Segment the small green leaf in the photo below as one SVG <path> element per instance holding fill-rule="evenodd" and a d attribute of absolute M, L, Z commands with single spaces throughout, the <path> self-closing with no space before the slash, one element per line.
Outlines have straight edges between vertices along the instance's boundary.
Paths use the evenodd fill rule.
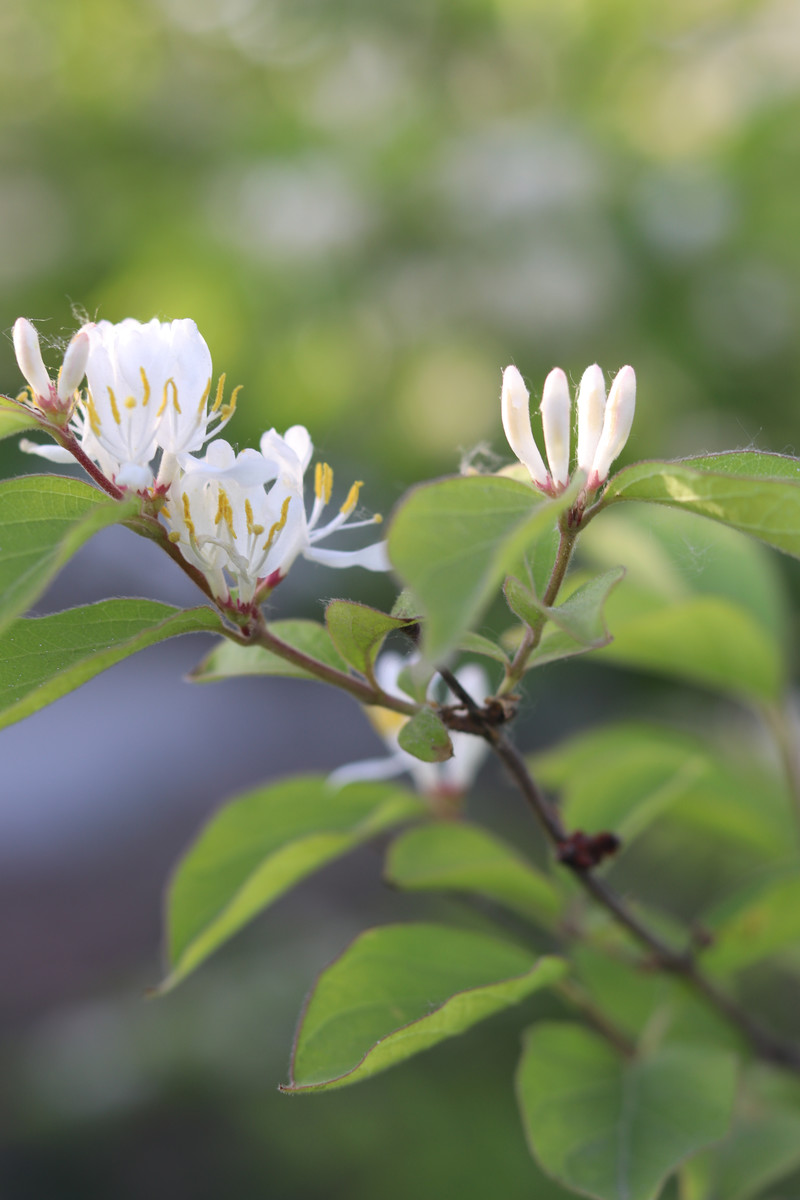
<path fill-rule="evenodd" d="M 617 567 L 581 582 L 561 604 L 553 606 L 543 605 L 533 593 L 513 577 L 507 578 L 503 589 L 510 609 L 527 624 L 534 627 L 544 620 L 555 625 L 568 640 L 559 639 L 559 657 L 567 657 L 566 650 L 572 645 L 572 653 L 598 648 L 608 644 L 611 639 L 604 616 L 604 608 L 610 594 L 626 573 L 623 567 Z M 545 660 L 550 661 L 553 656 L 551 647 Z"/>
<path fill-rule="evenodd" d="M 515 945 L 481 933 L 431 924 L 385 926 L 364 932 L 320 977 L 303 1014 L 293 1053 L 291 1082 L 282 1091 L 316 1090 L 343 1086 L 368 1077 L 465 1030 L 562 977 L 566 965 L 556 957 L 534 960 L 531 954 Z"/>
<path fill-rule="evenodd" d="M 392 563 L 420 601 L 425 618 L 423 644 L 426 656 L 433 662 L 450 653 L 491 600 L 502 579 L 542 537 L 550 537 L 560 515 L 575 499 L 574 487 L 552 502 L 544 500 L 530 487 L 507 478 L 492 476 L 471 476 L 441 480 L 415 488 L 401 504 L 389 530 L 388 547 Z"/>
<path fill-rule="evenodd" d="M 475 633 L 467 633 L 460 639 L 458 650 L 468 654 L 476 654 L 491 658 L 505 666 L 509 661 L 508 656 L 501 646 L 485 636 Z"/>
<path fill-rule="evenodd" d="M 430 763 L 445 761 L 453 756 L 453 747 L 448 731 L 438 716 L 429 707 L 422 707 L 401 728 L 398 737 L 398 742 L 401 748 L 422 761 Z"/>
<path fill-rule="evenodd" d="M 176 985 L 247 922 L 304 877 L 382 831 L 428 811 L 414 794 L 398 786 L 382 783 L 355 783 L 334 792 L 322 776 L 305 776 L 262 787 L 232 799 L 214 816 L 179 864 L 170 887 L 167 906 L 170 973 L 159 989 L 162 993 Z"/>
<path fill-rule="evenodd" d="M 124 521 L 139 510 L 139 502 L 135 497 L 122 501 L 111 500 L 98 490 L 78 480 L 65 477 L 43 475 L 18 478 L 0 482 L 0 630 L 32 605 L 59 570 L 90 537 L 104 527 Z"/>
<path fill-rule="evenodd" d="M 389 849 L 386 862 L 386 878 L 391 883 L 409 890 L 449 890 L 476 893 L 548 928 L 552 927 L 561 905 L 558 893 L 549 879 L 502 841 L 478 826 L 463 822 L 446 821 L 424 825 L 407 831 L 395 839 Z"/>
<path fill-rule="evenodd" d="M 544 1171 L 565 1186 L 597 1200 L 655 1200 L 666 1178 L 684 1159 L 724 1136 L 730 1122 L 736 1082 L 736 1060 L 732 1054 L 701 1046 L 667 1045 L 648 1057 L 624 1061 L 601 1038 L 576 1025 L 545 1022 L 528 1031 L 517 1077 L 517 1091 L 525 1132 L 533 1154 Z"/>
<path fill-rule="evenodd" d="M 363 604 L 338 599 L 332 601 L 326 606 L 325 617 L 326 625 L 331 638 L 343 658 L 358 671 L 371 678 L 376 657 L 385 639 L 390 632 L 402 629 L 412 623 L 407 618 L 391 616 Z"/>
<path fill-rule="evenodd" d="M 620 500 L 638 500 L 668 505 L 711 518 L 757 538 L 790 555 L 800 558 L 800 460 L 776 454 L 746 451 L 671 462 L 643 462 L 624 468 L 611 479 L 601 503 L 605 506 Z"/>
<path fill-rule="evenodd" d="M 38 427 L 39 423 L 33 413 L 22 405 L 16 404 L 12 399 L 0 395 L 0 440 L 17 435 L 24 432 Z"/>
<path fill-rule="evenodd" d="M 704 963 L 709 969 L 725 973 L 739 971 L 785 949 L 795 946 L 800 938 L 800 869 L 795 865 L 766 873 L 704 915 L 702 922 L 715 939 L 704 955 Z"/>
<path fill-rule="evenodd" d="M 0 728 L 4 728 L 51 703 L 118 662 L 146 647 L 174 636 L 201 631 L 220 633 L 223 627 L 221 617 L 208 606 L 185 611 L 164 604 L 138 599 L 112 599 L 43 617 L 18 619 L 0 634 Z"/>
<path fill-rule="evenodd" d="M 314 678 L 313 674 L 259 646 L 242 646 L 227 640 L 220 643 L 194 668 L 189 677 L 192 681 L 202 683 L 218 681 L 237 676 L 252 675 L 269 675 L 287 677 Z M 289 619 L 272 622 L 269 627 L 271 632 L 288 644 L 322 665 L 331 667 L 346 673 L 348 666 L 335 647 L 326 628 L 318 622 L 304 619 Z"/>

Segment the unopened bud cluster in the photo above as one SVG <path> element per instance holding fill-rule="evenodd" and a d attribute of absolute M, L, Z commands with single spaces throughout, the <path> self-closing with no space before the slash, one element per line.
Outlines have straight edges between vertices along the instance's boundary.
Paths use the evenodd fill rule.
<path fill-rule="evenodd" d="M 503 427 L 511 449 L 527 470 L 534 484 L 549 495 L 557 495 L 565 489 L 571 477 L 572 404 L 566 374 L 559 368 L 552 369 L 545 381 L 540 407 L 547 466 L 541 455 L 532 432 L 529 403 L 530 396 L 517 367 L 507 366 L 503 374 L 501 405 Z M 614 379 L 607 399 L 603 373 L 597 364 L 587 368 L 582 377 L 576 396 L 577 424 L 577 442 L 575 466 L 585 477 L 585 492 L 594 492 L 607 480 L 611 465 L 623 449 L 630 433 L 635 409 L 636 381 L 633 368 L 625 365 Z"/>

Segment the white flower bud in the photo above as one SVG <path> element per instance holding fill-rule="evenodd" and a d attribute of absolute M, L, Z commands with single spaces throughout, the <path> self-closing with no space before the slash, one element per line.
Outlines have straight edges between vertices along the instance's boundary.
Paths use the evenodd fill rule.
<path fill-rule="evenodd" d="M 606 402 L 605 384 L 601 368 L 596 363 L 585 370 L 580 383 L 577 396 L 578 443 L 577 450 L 577 467 L 588 475 L 591 470 L 602 431 Z"/>
<path fill-rule="evenodd" d="M 40 398 L 49 406 L 51 402 L 51 382 L 42 358 L 38 334 L 33 325 L 24 318 L 20 318 L 14 323 L 13 338 L 15 353 L 20 370 L 32 390 L 34 399 Z"/>
<path fill-rule="evenodd" d="M 615 378 L 611 387 L 606 405 L 602 431 L 595 455 L 587 484 L 588 490 L 593 490 L 601 485 L 607 478 L 611 464 L 621 452 L 627 441 L 632 425 L 635 408 L 636 386 L 635 372 L 631 366 L 624 366 Z"/>
<path fill-rule="evenodd" d="M 57 393 L 60 400 L 65 404 L 69 401 L 85 376 L 90 344 L 88 334 L 84 331 L 79 331 L 71 340 L 66 350 L 62 366 L 58 376 Z"/>
<path fill-rule="evenodd" d="M 565 373 L 559 368 L 554 368 L 548 375 L 545 381 L 540 408 L 546 452 L 552 480 L 559 489 L 566 487 L 569 479 L 569 470 L 571 403 L 568 384 Z"/>
<path fill-rule="evenodd" d="M 534 483 L 543 488 L 547 486 L 548 474 L 532 433 L 529 406 L 529 393 L 517 368 L 511 364 L 503 372 L 501 400 L 501 411 L 503 427 L 511 449 L 528 471 Z"/>

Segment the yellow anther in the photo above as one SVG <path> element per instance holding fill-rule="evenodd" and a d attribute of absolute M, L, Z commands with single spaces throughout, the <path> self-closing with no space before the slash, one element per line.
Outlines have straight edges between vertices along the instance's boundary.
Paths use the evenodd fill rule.
<path fill-rule="evenodd" d="M 195 539 L 195 529 L 193 521 L 191 517 L 190 504 L 187 493 L 183 493 L 182 498 L 184 521 L 191 538 Z"/>
<path fill-rule="evenodd" d="M 124 403 L 125 407 L 129 410 L 136 408 L 136 400 L 132 395 L 126 398 Z"/>
<path fill-rule="evenodd" d="M 115 394 L 112 388 L 109 386 L 107 387 L 113 417 L 117 424 L 121 424 L 121 420 L 116 400 Z"/>
<path fill-rule="evenodd" d="M 210 376 L 200 401 L 198 408 L 198 415 L 203 413 L 210 394 L 211 383 L 213 383 Z"/>
<path fill-rule="evenodd" d="M 95 436 L 99 436 L 101 431 L 101 423 L 91 392 L 87 392 L 85 400 L 86 410 L 91 430 Z"/>
<path fill-rule="evenodd" d="M 140 367 L 140 374 L 143 386 L 143 399 L 142 403 L 144 408 L 148 404 L 151 394 L 151 388 L 144 367 Z"/>
<path fill-rule="evenodd" d="M 36 399 L 31 388 L 25 387 L 15 398 L 18 403 L 26 405 L 36 404 Z"/>
<path fill-rule="evenodd" d="M 178 390 L 175 381 L 170 377 L 165 384 L 165 396 L 170 385 L 172 386 L 173 392 L 173 405 L 176 411 L 180 416 L 181 410 L 178 400 Z"/>
<path fill-rule="evenodd" d="M 224 372 L 220 377 L 218 381 L 214 403 L 212 407 L 212 413 L 217 412 L 221 405 L 223 398 L 226 375 Z"/>
<path fill-rule="evenodd" d="M 233 414 L 235 412 L 238 396 L 242 389 L 243 385 L 237 385 L 232 392 L 231 398 L 228 404 L 222 406 L 222 415 L 225 420 L 228 420 Z"/>
<path fill-rule="evenodd" d="M 246 498 L 245 503 L 245 511 L 248 533 L 256 537 L 261 535 L 264 531 L 264 525 L 254 524 L 252 506 L 250 500 Z"/>
<path fill-rule="evenodd" d="M 223 487 L 219 487 L 218 508 L 214 519 L 215 525 L 223 521 L 227 527 L 231 537 L 235 540 L 237 536 L 233 526 L 233 510 L 228 496 Z"/>
<path fill-rule="evenodd" d="M 267 540 L 263 546 L 263 551 L 269 551 L 278 535 L 286 525 L 291 498 L 289 495 L 284 500 L 279 520 L 272 525 Z"/>
<path fill-rule="evenodd" d="M 333 485 L 333 472 L 331 467 L 326 463 L 317 462 L 315 469 L 315 495 L 317 499 L 321 499 L 325 505 L 329 502 Z"/>
<path fill-rule="evenodd" d="M 378 734 L 384 737 L 396 736 L 409 719 L 407 716 L 382 707 L 370 706 L 364 710 L 371 724 Z"/>
<path fill-rule="evenodd" d="M 176 531 L 168 533 L 168 541 L 174 544 L 180 540 L 180 533 Z"/>
<path fill-rule="evenodd" d="M 360 490 L 363 485 L 363 481 L 357 481 L 353 483 L 344 504 L 341 507 L 340 512 L 345 515 L 351 514 L 357 505 Z"/>
<path fill-rule="evenodd" d="M 383 516 L 379 513 L 374 515 L 372 519 L 373 523 L 378 524 L 383 523 Z"/>

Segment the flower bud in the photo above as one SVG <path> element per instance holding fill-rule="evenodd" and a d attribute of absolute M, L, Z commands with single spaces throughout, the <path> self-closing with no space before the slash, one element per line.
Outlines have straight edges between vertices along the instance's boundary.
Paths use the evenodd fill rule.
<path fill-rule="evenodd" d="M 588 475 L 591 470 L 602 431 L 606 402 L 605 384 L 601 368 L 596 363 L 585 370 L 580 383 L 577 396 L 578 439 L 577 452 L 577 467 Z"/>
<path fill-rule="evenodd" d="M 565 373 L 559 368 L 554 368 L 548 375 L 545 381 L 540 408 L 542 419 L 544 440 L 551 477 L 556 487 L 560 490 L 567 486 L 569 477 L 570 428 L 571 420 L 571 403 L 568 384 Z"/>
<path fill-rule="evenodd" d="M 586 488 L 593 490 L 601 485 L 607 478 L 611 464 L 621 452 L 627 441 L 632 425 L 635 408 L 636 386 L 635 372 L 631 366 L 624 366 L 615 378 L 611 387 L 606 405 L 602 431 L 590 472 Z"/>
<path fill-rule="evenodd" d="M 528 471 L 534 483 L 543 488 L 548 485 L 548 474 L 532 433 L 529 406 L 529 393 L 517 368 L 511 364 L 503 372 L 501 400 L 501 412 L 503 427 L 511 449 Z"/>
<path fill-rule="evenodd" d="M 57 390 L 58 397 L 64 404 L 68 403 L 79 386 L 85 375 L 90 346 L 89 337 L 85 331 L 79 331 L 71 340 L 65 353 L 63 363 L 58 377 Z"/>
<path fill-rule="evenodd" d="M 20 318 L 14 323 L 13 338 L 15 353 L 20 370 L 32 390 L 34 400 L 43 400 L 46 407 L 51 407 L 51 382 L 42 358 L 38 334 L 31 322 L 24 318 Z"/>

